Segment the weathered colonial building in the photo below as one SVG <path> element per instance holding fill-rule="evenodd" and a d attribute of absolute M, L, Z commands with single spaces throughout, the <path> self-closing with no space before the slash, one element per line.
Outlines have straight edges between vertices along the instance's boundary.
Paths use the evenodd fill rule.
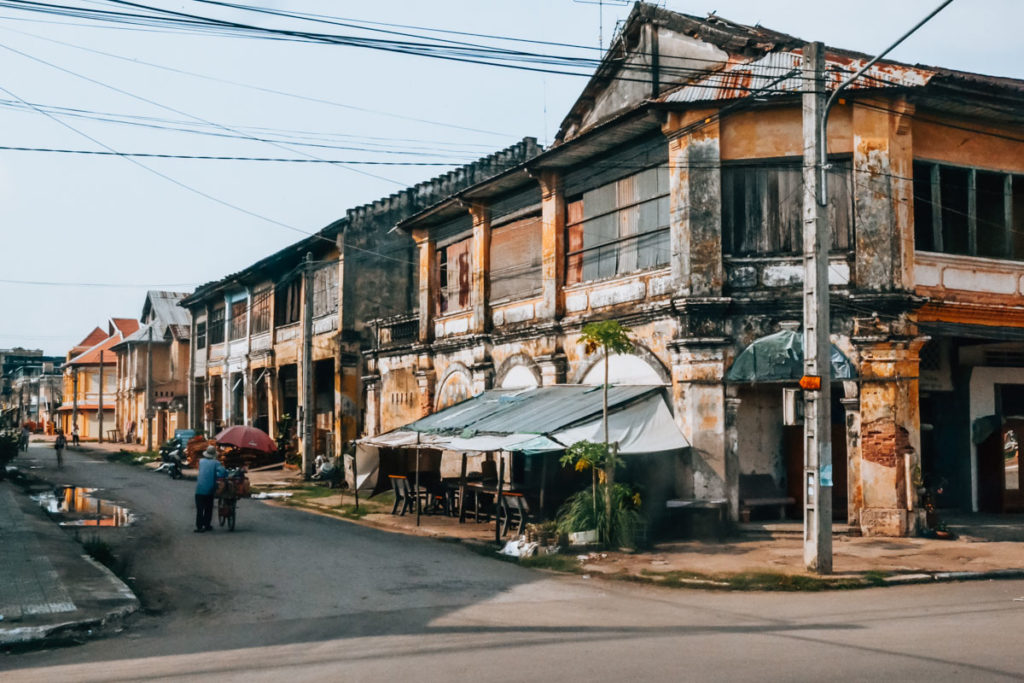
<path fill-rule="evenodd" d="M 696 18 L 639 3 L 562 125 L 554 145 L 534 159 L 452 194 L 398 224 L 416 240 L 420 260 L 416 311 L 379 322 L 379 348 L 367 353 L 367 434 L 383 433 L 486 389 L 567 383 L 600 383 L 599 355 L 587 355 L 577 339 L 586 322 L 614 317 L 633 328 L 636 351 L 612 359 L 612 382 L 665 385 L 676 422 L 693 446 L 674 465 L 674 495 L 683 499 L 726 500 L 731 518 L 738 519 L 740 475 L 766 474 L 798 501 L 802 499 L 802 428 L 782 426 L 782 387 L 796 385 L 798 373 L 730 375 L 734 361 L 751 343 L 798 327 L 802 314 L 802 40 L 763 28 L 736 25 L 718 17 Z M 882 61 L 855 82 L 831 113 L 828 132 L 831 245 L 829 267 L 835 361 L 850 377 L 833 385 L 834 506 L 838 515 L 869 534 L 901 535 L 914 530 L 920 506 L 916 482 L 947 480 L 939 505 L 994 509 L 1021 500 L 1015 466 L 1013 420 L 1024 412 L 1024 305 L 1020 262 L 1024 257 L 1024 82 Z M 867 62 L 865 55 L 829 47 L 826 51 L 827 86 L 833 88 Z"/>
<path fill-rule="evenodd" d="M 112 433 L 116 434 L 115 404 L 116 400 L 116 358 L 113 347 L 139 329 L 139 321 L 128 318 L 111 318 L 108 322 L 106 331 L 97 327 L 69 352 L 63 367 L 63 402 L 58 411 L 60 415 L 60 428 L 70 436 L 74 424 L 78 425 L 80 439 L 93 439 L 106 438 Z"/>
<path fill-rule="evenodd" d="M 150 291 L 146 295 L 140 319 L 142 323 L 139 329 L 111 348 L 116 355 L 116 425 L 120 437 L 138 443 L 150 438 L 153 448 L 174 435 L 175 429 L 186 427 L 190 322 L 188 311 L 177 305 L 188 294 L 176 292 Z M 152 414 L 148 417 L 153 423 L 147 426 L 147 408 L 151 408 Z M 151 394 L 147 406 L 147 387 Z"/>
<path fill-rule="evenodd" d="M 231 424 L 249 424 L 263 429 L 273 437 L 294 437 L 298 449 L 299 419 L 304 408 L 313 412 L 315 423 L 314 451 L 318 454 L 335 453 L 362 432 L 362 351 L 372 346 L 373 335 L 366 321 L 410 310 L 415 284 L 415 245 L 406 234 L 390 230 L 399 221 L 450 194 L 524 162 L 539 152 L 535 139 L 528 139 L 476 162 L 377 201 L 347 211 L 344 217 L 314 234 L 234 274 L 202 286 L 181 302 L 192 314 L 191 350 L 190 423 L 210 435 Z M 303 334 L 305 316 L 311 317 L 312 408 L 303 406 L 302 364 L 306 353 Z M 312 306 L 304 305 L 307 288 L 312 288 Z"/>

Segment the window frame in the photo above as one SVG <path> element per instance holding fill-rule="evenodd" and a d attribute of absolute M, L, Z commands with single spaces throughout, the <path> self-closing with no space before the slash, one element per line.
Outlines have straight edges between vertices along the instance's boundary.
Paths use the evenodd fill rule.
<path fill-rule="evenodd" d="M 247 336 L 248 328 L 248 297 L 235 300 L 230 303 L 231 311 L 230 322 L 228 328 L 228 341 L 235 341 L 243 339 Z"/>
<path fill-rule="evenodd" d="M 668 205 L 670 193 L 668 170 L 663 164 L 648 167 L 593 188 L 567 199 L 565 212 L 565 281 L 568 286 L 617 277 L 668 267 L 671 261 L 670 247 L 671 209 Z M 620 203 L 624 182 L 637 183 L 642 175 L 653 171 L 656 175 L 655 190 L 653 194 Z M 587 244 L 588 236 L 583 226 L 611 218 L 615 224 L 616 237 Z M 638 228 L 643 216 L 640 209 L 645 206 L 652 206 L 655 212 L 657 227 L 625 235 L 623 229 L 632 217 Z M 615 195 L 612 207 L 587 215 L 586 198 L 588 194 L 597 199 L 601 190 Z M 613 260 L 612 273 L 599 273 L 593 277 L 587 277 L 587 270 L 593 268 L 600 270 Z M 654 249 L 651 265 L 639 265 L 642 257 L 650 247 Z M 636 243 L 631 257 L 623 246 L 629 243 Z M 633 267 L 624 266 L 631 258 L 637 262 Z M 664 219 L 659 216 L 664 202 Z"/>
<path fill-rule="evenodd" d="M 220 304 L 212 308 L 207 326 L 207 331 L 208 341 L 211 346 L 224 343 L 225 339 L 225 316 L 226 308 L 225 304 Z"/>
<path fill-rule="evenodd" d="M 251 335 L 263 334 L 270 331 L 271 327 L 271 297 L 273 294 L 273 287 L 267 286 L 253 293 L 250 301 Z"/>
<path fill-rule="evenodd" d="M 196 321 L 196 349 L 201 350 L 206 348 L 207 338 L 207 321 L 205 318 L 201 320 Z"/>
<path fill-rule="evenodd" d="M 1018 216 L 1014 209 L 1016 204 L 1024 204 L 1024 174 L 915 157 L 913 161 L 914 239 L 915 250 L 949 255 L 1006 260 L 1019 262 L 1024 260 L 1024 216 Z M 1002 176 L 1001 228 L 994 222 L 981 218 L 981 213 L 988 213 L 990 206 L 981 209 L 978 180 L 979 176 Z M 966 211 L 960 211 L 943 199 L 951 188 L 943 183 L 943 169 L 950 173 L 966 174 Z M 997 228 L 999 238 L 994 242 L 990 241 L 993 233 L 981 234 L 984 222 Z M 955 248 L 948 245 L 953 237 L 966 240 L 966 248 Z M 948 234 L 958 224 L 967 235 L 954 235 Z M 996 243 L 1000 248 L 990 250 L 979 246 Z M 927 190 L 928 196 L 922 196 L 922 190 Z M 1015 222 L 1022 223 L 1021 227 L 1015 228 Z"/>
<path fill-rule="evenodd" d="M 721 165 L 721 227 L 722 251 L 725 256 L 739 258 L 773 258 L 799 256 L 803 251 L 803 159 L 798 157 L 787 156 L 724 161 Z M 855 243 L 856 225 L 856 205 L 853 160 L 850 154 L 829 155 L 828 179 L 830 186 L 828 210 L 830 235 L 829 254 L 849 253 Z M 735 191 L 740 179 L 733 173 L 745 173 L 743 183 L 757 185 L 756 189 L 765 191 L 764 196 L 745 190 L 741 197 Z M 785 181 L 793 186 L 785 196 L 781 196 L 782 171 L 796 176 Z M 760 221 L 756 229 L 752 229 L 750 208 L 758 210 Z M 842 226 L 845 232 L 837 232 L 839 210 L 845 210 L 846 216 Z M 772 244 L 750 244 L 752 238 Z M 754 174 L 759 171 L 767 172 L 762 179 Z M 768 209 L 774 209 L 777 215 L 769 217 Z M 768 195 L 768 191 L 776 191 L 774 198 Z"/>

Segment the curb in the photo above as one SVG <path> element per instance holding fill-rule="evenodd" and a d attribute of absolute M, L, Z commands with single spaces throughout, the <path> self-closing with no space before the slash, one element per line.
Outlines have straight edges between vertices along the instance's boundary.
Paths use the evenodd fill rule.
<path fill-rule="evenodd" d="M 883 579 L 885 583 L 895 585 L 928 583 L 991 580 L 1024 579 L 1024 569 L 1002 569 L 997 570 L 973 572 L 969 571 L 952 571 L 908 574 L 891 576 Z"/>

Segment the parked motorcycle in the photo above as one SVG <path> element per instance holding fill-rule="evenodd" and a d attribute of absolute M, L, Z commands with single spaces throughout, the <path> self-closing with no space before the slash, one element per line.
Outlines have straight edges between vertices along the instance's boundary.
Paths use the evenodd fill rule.
<path fill-rule="evenodd" d="M 173 479 L 181 479 L 186 457 L 184 446 L 178 438 L 172 438 L 160 446 L 159 452 L 160 452 L 162 463 L 155 471 L 158 472 L 165 472 Z"/>

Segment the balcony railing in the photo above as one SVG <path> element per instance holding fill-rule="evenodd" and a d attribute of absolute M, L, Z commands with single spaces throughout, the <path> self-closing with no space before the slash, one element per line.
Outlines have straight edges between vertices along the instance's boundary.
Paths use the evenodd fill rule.
<path fill-rule="evenodd" d="M 418 339 L 419 333 L 419 319 L 417 314 L 404 314 L 397 316 L 371 321 L 377 332 L 378 344 L 382 347 L 389 347 L 412 343 Z"/>

